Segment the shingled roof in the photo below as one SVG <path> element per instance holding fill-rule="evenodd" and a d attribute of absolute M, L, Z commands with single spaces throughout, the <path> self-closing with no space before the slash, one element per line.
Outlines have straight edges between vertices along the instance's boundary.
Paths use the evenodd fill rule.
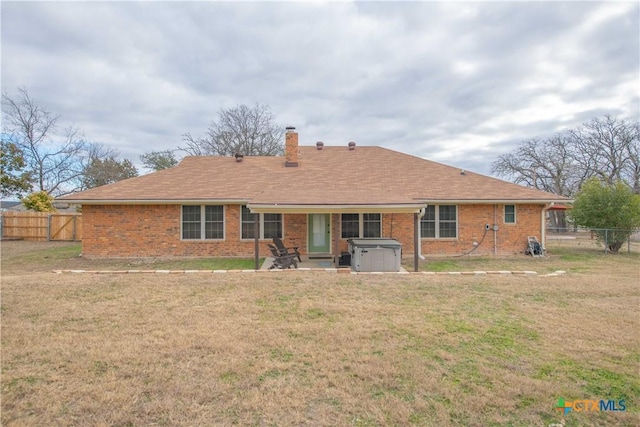
<path fill-rule="evenodd" d="M 285 158 L 272 156 L 245 156 L 241 162 L 232 157 L 186 157 L 175 167 L 62 197 L 64 201 L 83 204 L 215 203 L 245 203 L 255 206 L 277 206 L 282 208 L 296 206 L 423 205 L 427 203 L 543 203 L 568 201 L 564 197 L 507 182 L 479 174 L 380 147 L 364 146 L 349 150 L 347 146 L 326 146 L 320 150 L 315 147 L 300 146 L 297 167 L 285 167 Z"/>

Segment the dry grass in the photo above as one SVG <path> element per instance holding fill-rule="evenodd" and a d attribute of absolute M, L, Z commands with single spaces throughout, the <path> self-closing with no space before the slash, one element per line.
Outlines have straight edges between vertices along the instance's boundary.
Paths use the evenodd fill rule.
<path fill-rule="evenodd" d="M 93 259 L 86 259 L 81 256 L 82 248 L 81 243 L 73 242 L 18 241 L 2 241 L 2 268 L 4 274 L 20 274 L 26 270 L 32 272 L 48 272 L 55 269 L 102 270 L 155 270 L 180 269 L 184 270 L 253 269 L 255 265 L 254 259 L 221 258 L 184 258 L 176 257 L 154 258 Z"/>
<path fill-rule="evenodd" d="M 640 345 L 640 274 L 638 257 L 586 255 L 546 260 L 574 267 L 568 275 L 555 277 L 503 276 L 359 276 L 306 272 L 162 275 L 57 275 L 32 269 L 21 273 L 12 265 L 30 257 L 28 252 L 3 258 L 2 297 L 2 425 L 421 425 L 428 426 L 549 425 L 563 418 L 554 408 L 557 399 L 626 399 L 627 413 L 569 413 L 565 425 L 638 425 Z"/>

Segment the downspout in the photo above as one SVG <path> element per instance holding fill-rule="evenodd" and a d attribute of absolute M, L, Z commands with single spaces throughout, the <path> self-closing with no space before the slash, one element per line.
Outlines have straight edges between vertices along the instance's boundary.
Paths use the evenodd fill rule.
<path fill-rule="evenodd" d="M 418 226 L 416 231 L 417 236 L 418 234 L 418 238 L 417 240 L 419 243 L 417 248 L 418 256 L 420 260 L 425 260 L 425 257 L 422 255 L 421 250 L 421 237 L 420 226 Z M 420 224 L 421 219 L 425 216 L 426 212 L 426 207 L 429 205 L 425 205 L 419 212 L 418 217 L 418 225 Z"/>
<path fill-rule="evenodd" d="M 414 272 L 419 272 L 419 259 L 418 255 L 420 250 L 418 249 L 421 244 L 420 239 L 420 234 L 418 231 L 420 227 L 418 217 L 419 213 L 417 212 L 413 214 L 414 240 L 413 244 L 414 254 Z"/>
<path fill-rule="evenodd" d="M 541 211 L 541 239 L 540 243 L 542 246 L 543 251 L 546 247 L 546 214 L 548 210 L 549 209 L 555 205 L 555 202 L 550 202 L 545 205 Z"/>
<path fill-rule="evenodd" d="M 260 213 L 253 213 L 254 225 L 254 265 L 256 271 L 260 269 L 259 257 L 260 259 L 259 251 L 259 247 L 260 225 Z"/>

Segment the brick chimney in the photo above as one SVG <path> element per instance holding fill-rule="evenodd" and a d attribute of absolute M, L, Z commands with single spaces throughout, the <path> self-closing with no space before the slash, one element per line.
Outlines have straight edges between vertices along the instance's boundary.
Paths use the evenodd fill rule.
<path fill-rule="evenodd" d="M 295 127 L 286 127 L 285 146 L 285 167 L 298 167 L 298 158 L 299 154 L 298 143 L 298 134 L 295 130 Z"/>

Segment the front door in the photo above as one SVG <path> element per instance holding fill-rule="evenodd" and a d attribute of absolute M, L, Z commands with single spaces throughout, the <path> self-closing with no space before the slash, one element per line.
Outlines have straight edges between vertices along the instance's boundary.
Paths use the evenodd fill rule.
<path fill-rule="evenodd" d="M 330 230 L 330 214 L 309 214 L 308 221 L 308 231 L 309 253 L 330 253 L 330 245 L 331 241 Z"/>

